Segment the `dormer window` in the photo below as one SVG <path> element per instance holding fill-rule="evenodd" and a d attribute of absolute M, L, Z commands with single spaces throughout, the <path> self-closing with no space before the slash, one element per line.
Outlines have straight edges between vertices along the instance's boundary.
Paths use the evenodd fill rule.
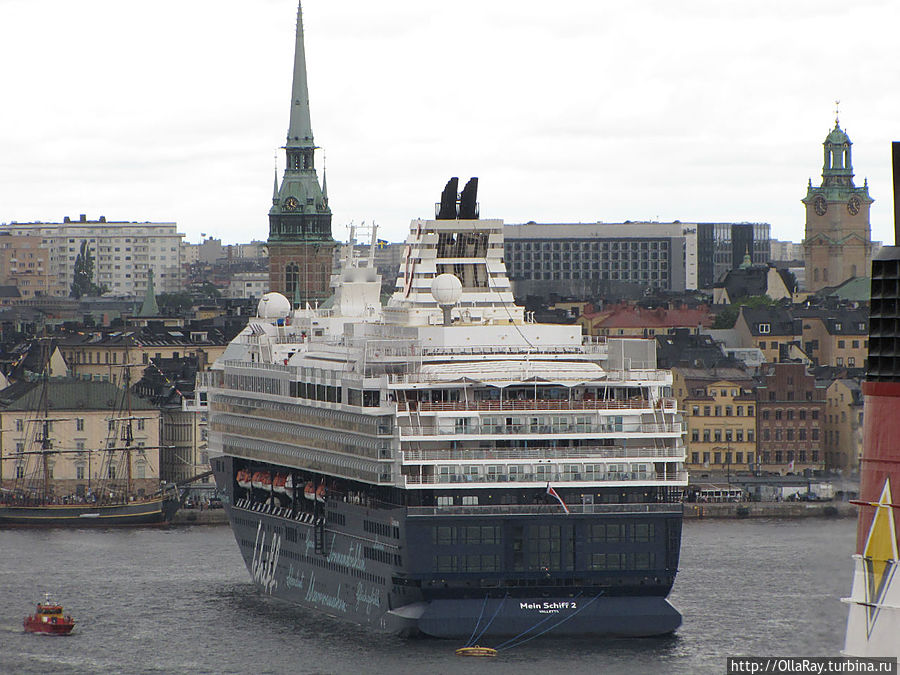
<path fill-rule="evenodd" d="M 835 330 L 838 331 L 842 330 L 842 325 L 840 322 L 836 322 L 835 325 Z"/>
<path fill-rule="evenodd" d="M 770 332 L 770 324 L 768 323 L 762 323 L 758 324 L 758 330 L 759 334 L 769 334 Z"/>

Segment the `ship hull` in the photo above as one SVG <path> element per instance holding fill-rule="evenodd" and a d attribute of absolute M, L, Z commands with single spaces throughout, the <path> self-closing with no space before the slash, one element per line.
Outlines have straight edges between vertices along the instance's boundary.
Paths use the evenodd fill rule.
<path fill-rule="evenodd" d="M 82 504 L 70 505 L 51 505 L 29 506 L 4 504 L 0 506 L 0 527 L 68 527 L 72 528 L 144 526 L 159 525 L 169 522 L 177 509 L 179 504 L 171 498 L 161 498 L 123 504 L 99 505 Z"/>
<path fill-rule="evenodd" d="M 646 596 L 634 588 L 616 596 L 621 590 L 567 586 L 563 593 L 528 592 L 525 588 L 478 590 L 477 585 L 463 597 L 447 597 L 458 591 L 445 591 L 439 583 L 430 588 L 402 582 L 416 577 L 415 566 L 390 565 L 381 560 L 396 560 L 389 545 L 372 552 L 371 539 L 362 528 L 323 527 L 322 547 L 317 547 L 316 527 L 320 517 L 314 512 L 299 512 L 272 502 L 253 502 L 236 486 L 230 468 L 233 460 L 227 457 L 213 461 L 218 491 L 225 496 L 224 506 L 250 576 L 263 593 L 309 609 L 384 632 L 405 635 L 423 634 L 439 638 L 468 640 L 475 633 L 485 640 L 551 633 L 557 636 L 618 636 L 641 637 L 671 634 L 681 625 L 681 615 L 665 598 L 669 586 L 645 587 Z M 373 511 L 358 505 L 340 502 L 327 504 L 328 518 L 349 525 L 361 514 L 374 519 Z M 420 559 L 429 543 L 414 538 L 414 532 L 424 526 L 404 521 L 399 509 L 384 519 L 385 523 L 400 523 L 410 549 L 418 549 Z M 680 545 L 680 510 L 677 531 Z M 403 560 L 416 558 L 410 551 Z"/>

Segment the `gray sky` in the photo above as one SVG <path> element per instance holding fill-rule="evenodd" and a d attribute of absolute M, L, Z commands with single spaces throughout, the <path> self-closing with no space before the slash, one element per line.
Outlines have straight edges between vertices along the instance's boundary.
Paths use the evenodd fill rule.
<path fill-rule="evenodd" d="M 889 142 L 900 139 L 900 50 L 896 38 L 900 6 L 895 0 L 757 0 L 752 3 L 723 0 L 555 0 L 456 0 L 446 3 L 405 0 L 306 0 L 304 8 L 311 111 L 320 175 L 325 151 L 334 236 L 345 240 L 349 221 L 378 222 L 383 238 L 402 240 L 412 217 L 430 217 L 447 178 L 479 176 L 481 215 L 511 222 L 617 222 L 628 220 L 770 222 L 776 238 L 802 240 L 807 179 L 820 180 L 823 140 L 834 124 L 834 99 L 840 99 L 840 123 L 851 137 L 857 185 L 869 178 L 874 239 L 893 241 Z M 233 242 L 267 237 L 275 154 L 287 131 L 296 0 L 0 0 L 0 222 L 55 221 L 82 213 L 118 220 L 175 221 L 192 242 L 205 233 Z"/>

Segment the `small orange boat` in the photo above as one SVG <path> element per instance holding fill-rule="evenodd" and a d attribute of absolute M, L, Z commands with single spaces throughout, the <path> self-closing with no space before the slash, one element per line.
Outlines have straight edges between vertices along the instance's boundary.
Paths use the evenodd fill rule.
<path fill-rule="evenodd" d="M 62 606 L 52 601 L 49 594 L 45 594 L 44 601 L 37 604 L 36 612 L 23 620 L 25 632 L 55 634 L 68 634 L 73 630 L 75 623 L 71 616 L 64 615 Z"/>

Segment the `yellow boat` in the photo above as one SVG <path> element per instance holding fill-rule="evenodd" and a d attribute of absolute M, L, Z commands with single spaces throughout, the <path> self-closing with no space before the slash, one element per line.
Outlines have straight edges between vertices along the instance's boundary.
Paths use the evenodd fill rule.
<path fill-rule="evenodd" d="M 491 657 L 496 656 L 497 650 L 489 647 L 473 646 L 471 647 L 463 647 L 456 650 L 455 653 L 458 656 Z"/>

